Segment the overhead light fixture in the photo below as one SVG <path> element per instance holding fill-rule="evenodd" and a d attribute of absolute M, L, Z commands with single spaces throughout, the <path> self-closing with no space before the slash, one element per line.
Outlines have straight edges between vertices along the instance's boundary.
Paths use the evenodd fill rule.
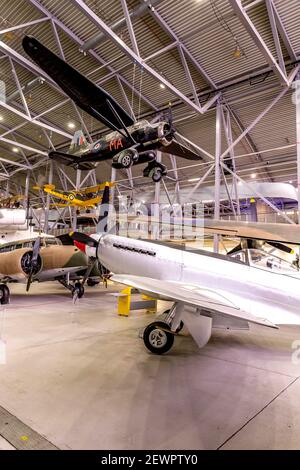
<path fill-rule="evenodd" d="M 3 121 L 3 116 L 0 115 L 0 121 Z"/>
<path fill-rule="evenodd" d="M 187 182 L 195 182 L 200 180 L 200 178 L 192 178 L 187 180 L 189 181 Z"/>
<path fill-rule="evenodd" d="M 240 182 L 239 180 L 238 185 L 241 186 L 242 184 L 241 180 Z"/>
<path fill-rule="evenodd" d="M 14 153 L 18 153 L 19 151 L 20 150 L 16 147 L 13 147 L 12 150 Z"/>
<path fill-rule="evenodd" d="M 242 56 L 242 52 L 238 44 L 236 44 L 235 49 L 233 55 L 234 57 L 238 59 Z"/>
<path fill-rule="evenodd" d="M 294 182 L 291 180 L 290 179 L 289 184 L 292 184 Z"/>
<path fill-rule="evenodd" d="M 75 128 L 75 124 L 72 122 L 70 122 L 69 121 L 68 126 L 70 129 L 74 129 Z"/>
<path fill-rule="evenodd" d="M 161 89 L 165 89 L 166 88 L 164 84 L 162 83 L 160 83 L 160 87 Z"/>
<path fill-rule="evenodd" d="M 252 173 L 251 176 L 252 179 L 254 179 L 258 176 L 257 175 L 256 173 Z"/>

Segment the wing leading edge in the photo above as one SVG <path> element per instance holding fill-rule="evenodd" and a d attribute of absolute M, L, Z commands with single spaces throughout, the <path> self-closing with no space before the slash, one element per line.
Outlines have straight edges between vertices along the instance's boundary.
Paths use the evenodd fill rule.
<path fill-rule="evenodd" d="M 250 313 L 242 310 L 222 295 L 217 292 L 192 284 L 174 281 L 166 281 L 143 277 L 130 275 L 114 275 L 110 278 L 116 282 L 130 286 L 149 294 L 158 296 L 163 299 L 178 302 L 197 307 L 201 307 L 212 312 L 238 320 L 243 320 L 248 322 L 275 329 L 279 329 L 277 326 L 266 319 L 256 317 Z"/>

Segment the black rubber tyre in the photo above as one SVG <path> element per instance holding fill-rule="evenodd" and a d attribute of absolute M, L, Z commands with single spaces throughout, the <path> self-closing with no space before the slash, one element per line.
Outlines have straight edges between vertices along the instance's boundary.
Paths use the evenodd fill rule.
<path fill-rule="evenodd" d="M 157 321 L 148 325 L 145 329 L 143 335 L 144 344 L 149 351 L 155 354 L 161 355 L 169 351 L 173 345 L 174 341 L 174 335 L 164 330 L 170 329 L 168 325 L 163 322 Z"/>
<path fill-rule="evenodd" d="M 85 291 L 84 288 L 80 282 L 76 282 L 73 289 L 73 296 L 76 290 L 78 293 L 78 297 L 79 299 L 83 297 Z"/>
<path fill-rule="evenodd" d="M 10 293 L 9 289 L 6 285 L 2 284 L 1 286 L 0 284 L 0 303 L 1 305 L 8 304 L 10 299 Z"/>
<path fill-rule="evenodd" d="M 133 162 L 131 155 L 128 153 L 127 153 L 121 157 L 119 161 L 123 168 L 127 169 L 131 167 Z"/>
<path fill-rule="evenodd" d="M 162 170 L 159 168 L 154 168 L 153 172 L 152 173 L 152 177 L 151 175 L 153 182 L 157 183 L 161 181 L 163 174 L 162 175 Z"/>

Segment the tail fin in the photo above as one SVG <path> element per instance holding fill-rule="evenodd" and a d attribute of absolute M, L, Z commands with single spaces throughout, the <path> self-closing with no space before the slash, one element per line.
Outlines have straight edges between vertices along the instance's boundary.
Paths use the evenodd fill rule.
<path fill-rule="evenodd" d="M 110 195 L 110 187 L 109 183 L 106 183 L 103 192 L 102 199 L 101 203 L 99 207 L 100 211 L 99 212 L 99 216 L 97 226 L 97 232 L 107 232 L 108 227 L 107 224 Z"/>
<path fill-rule="evenodd" d="M 69 152 L 67 153 L 80 155 L 81 154 L 89 148 L 89 145 L 86 139 L 82 130 L 79 130 L 74 133 L 69 149 Z"/>

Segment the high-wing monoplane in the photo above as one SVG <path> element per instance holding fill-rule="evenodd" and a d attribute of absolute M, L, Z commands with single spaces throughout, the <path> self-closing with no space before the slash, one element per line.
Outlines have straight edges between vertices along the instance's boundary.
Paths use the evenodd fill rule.
<path fill-rule="evenodd" d="M 25 51 L 59 86 L 79 107 L 113 131 L 90 145 L 82 142 L 80 151 L 66 153 L 54 150 L 49 151 L 49 157 L 58 161 L 65 165 L 84 170 L 88 170 L 94 167 L 94 163 L 106 160 L 112 159 L 112 166 L 116 168 L 129 168 L 133 165 L 144 163 L 148 164 L 143 172 L 144 176 L 152 177 L 154 182 L 158 182 L 166 173 L 166 167 L 156 160 L 155 149 L 191 160 L 201 160 L 202 158 L 196 150 L 178 141 L 171 117 L 166 120 L 152 124 L 146 120 L 136 122 L 104 89 L 96 85 L 47 48 L 35 38 L 31 36 L 25 36 L 23 40 L 23 47 Z"/>

